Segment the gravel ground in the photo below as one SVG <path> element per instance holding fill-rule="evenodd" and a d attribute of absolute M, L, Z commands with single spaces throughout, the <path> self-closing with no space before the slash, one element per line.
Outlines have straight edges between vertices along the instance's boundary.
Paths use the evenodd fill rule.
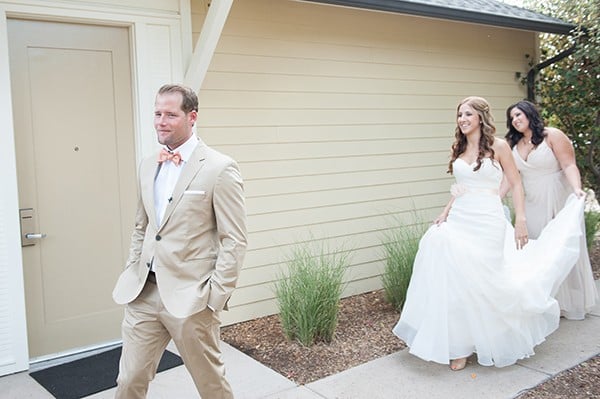
<path fill-rule="evenodd" d="M 227 326 L 222 328 L 222 339 L 226 342 L 298 384 L 306 384 L 382 356 L 404 349 L 406 345 L 390 332 L 400 314 L 385 302 L 382 291 L 375 291 L 341 299 L 339 320 L 335 337 L 331 343 L 319 343 L 310 347 L 305 347 L 298 343 L 285 340 L 277 314 Z M 519 396 L 518 399 L 549 399 L 570 398 L 584 399 L 600 398 L 600 356 L 596 356 L 577 366 L 561 373 Z M 589 250 L 595 279 L 600 279 L 600 239 Z"/>

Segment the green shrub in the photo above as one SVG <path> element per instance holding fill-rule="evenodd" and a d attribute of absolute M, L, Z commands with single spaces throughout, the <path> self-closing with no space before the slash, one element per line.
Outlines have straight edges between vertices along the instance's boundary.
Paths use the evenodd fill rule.
<path fill-rule="evenodd" d="M 588 248 L 591 248 L 594 242 L 595 237 L 597 233 L 600 228 L 600 212 L 592 211 L 587 211 L 584 213 L 585 227 L 587 244 Z"/>
<path fill-rule="evenodd" d="M 339 304 L 344 286 L 343 279 L 350 254 L 348 251 L 338 250 L 328 254 L 324 245 L 313 244 L 296 245 L 287 261 L 288 269 L 286 274 L 281 274 L 275 285 L 275 293 L 279 308 L 282 327 L 287 338 L 291 340 L 295 339 L 307 347 L 318 341 L 331 342 L 338 320 Z"/>
<path fill-rule="evenodd" d="M 382 281 L 385 297 L 387 301 L 400 311 L 404 304 L 408 287 L 412 273 L 413 264 L 416 256 L 420 239 L 427 228 L 426 224 L 420 223 L 407 224 L 403 223 L 398 223 L 393 229 L 389 230 L 384 236 L 382 242 L 385 259 L 385 266 Z"/>

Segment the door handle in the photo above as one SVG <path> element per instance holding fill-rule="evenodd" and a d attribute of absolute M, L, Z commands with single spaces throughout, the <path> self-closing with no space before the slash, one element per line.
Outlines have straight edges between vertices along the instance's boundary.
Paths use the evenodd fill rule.
<path fill-rule="evenodd" d="M 46 237 L 47 235 L 44 233 L 26 233 L 25 236 L 25 238 L 30 239 L 41 239 Z"/>
<path fill-rule="evenodd" d="M 19 210 L 20 215 L 21 233 L 21 246 L 24 247 L 36 245 L 37 240 L 47 237 L 45 233 L 31 233 L 26 231 L 34 231 L 40 228 L 36 226 L 35 217 L 35 213 L 33 208 L 23 208 Z"/>

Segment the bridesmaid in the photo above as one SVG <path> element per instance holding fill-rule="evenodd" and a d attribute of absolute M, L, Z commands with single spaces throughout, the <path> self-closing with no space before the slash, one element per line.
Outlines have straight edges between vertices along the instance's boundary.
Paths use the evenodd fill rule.
<path fill-rule="evenodd" d="M 563 207 L 569 194 L 574 193 L 580 198 L 585 196 L 581 183 L 580 173 L 575 161 L 574 149 L 568 137 L 559 129 L 546 127 L 535 105 L 528 101 L 521 101 L 508 107 L 506 112 L 508 132 L 505 137 L 512 148 L 513 155 L 521 175 L 525 193 L 525 207 L 528 231 L 531 239 L 536 239 L 544 227 Z M 574 320 L 582 320 L 599 299 L 593 277 L 585 236 L 583 233 L 581 240 L 580 257 L 574 268 L 559 288 L 555 296 L 560 305 L 562 317 Z M 501 195 L 506 191 L 504 184 Z"/>

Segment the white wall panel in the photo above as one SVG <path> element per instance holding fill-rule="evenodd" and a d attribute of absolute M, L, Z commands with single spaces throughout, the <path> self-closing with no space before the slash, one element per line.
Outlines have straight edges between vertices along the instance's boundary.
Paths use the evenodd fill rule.
<path fill-rule="evenodd" d="M 28 368 L 28 357 L 24 295 L 24 290 L 21 255 L 17 183 L 12 116 L 12 103 L 9 95 L 0 95 L 0 118 L 3 122 L 3 127 L 0 131 L 0 182 L 3 188 L 0 197 L 0 376 L 23 370 Z M 9 71 L 6 18 L 0 6 L 0 71 Z M 0 93 L 10 93 L 10 76 L 6 73 L 0 73 Z"/>

